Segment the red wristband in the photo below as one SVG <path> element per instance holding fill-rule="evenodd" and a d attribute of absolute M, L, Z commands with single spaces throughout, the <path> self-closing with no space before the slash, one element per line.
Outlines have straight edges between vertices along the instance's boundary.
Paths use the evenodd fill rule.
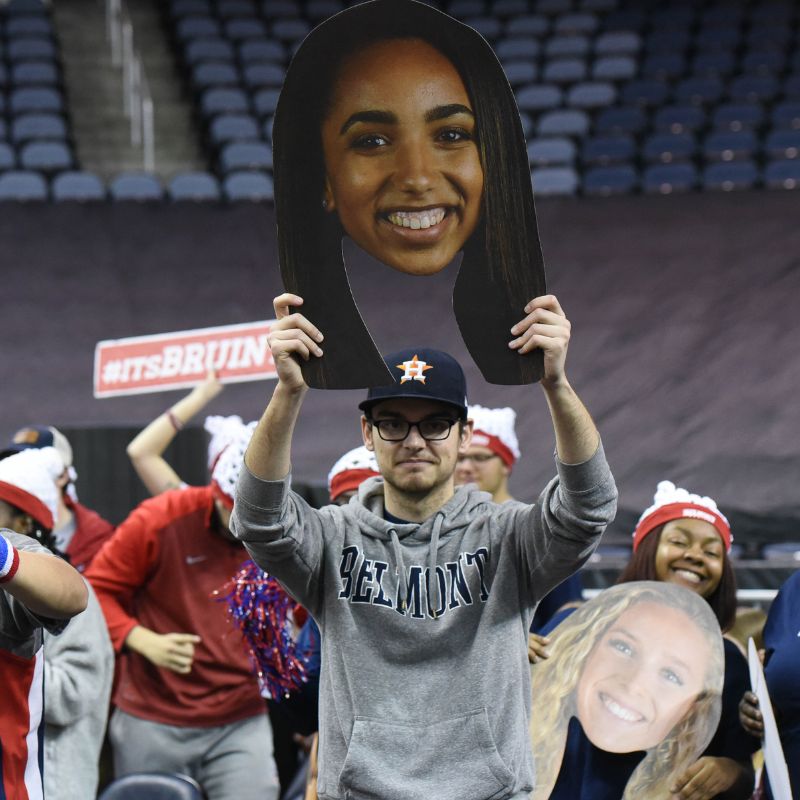
<path fill-rule="evenodd" d="M 168 418 L 174 429 L 177 432 L 181 431 L 184 427 L 184 423 L 174 414 L 172 410 L 169 410 L 167 413 Z"/>

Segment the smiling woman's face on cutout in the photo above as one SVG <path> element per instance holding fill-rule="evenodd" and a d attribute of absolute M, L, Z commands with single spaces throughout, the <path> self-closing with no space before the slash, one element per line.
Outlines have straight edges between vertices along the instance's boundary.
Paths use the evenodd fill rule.
<path fill-rule="evenodd" d="M 665 739 L 674 726 L 685 716 L 703 689 L 711 654 L 709 646 L 700 630 L 681 610 L 644 601 L 625 611 L 597 643 L 587 659 L 577 687 L 577 716 L 587 736 L 594 745 L 608 752 L 624 753 L 650 749 Z"/>
<path fill-rule="evenodd" d="M 389 266 L 408 274 L 425 275 L 437 273 L 452 261 L 476 227 L 480 214 L 484 179 L 476 139 L 474 114 L 464 84 L 452 63 L 432 46 L 417 38 L 380 41 L 347 58 L 338 73 L 322 128 L 322 135 L 326 172 L 325 199 L 329 212 L 337 213 L 346 232 L 360 247 Z"/>

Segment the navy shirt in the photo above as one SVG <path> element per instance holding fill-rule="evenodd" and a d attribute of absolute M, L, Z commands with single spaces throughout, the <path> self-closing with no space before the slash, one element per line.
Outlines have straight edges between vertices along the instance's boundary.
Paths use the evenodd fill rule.
<path fill-rule="evenodd" d="M 573 718 L 570 722 L 563 760 L 556 783 L 549 800 L 620 800 L 630 777 L 646 753 L 613 754 L 595 747 L 586 736 L 577 720 Z M 738 705 L 743 693 L 749 689 L 749 673 L 746 659 L 736 644 L 724 639 L 725 670 L 720 721 L 716 732 L 704 755 L 732 758 L 744 762 L 760 745 L 740 727 L 738 712 Z M 541 631 L 542 635 L 548 635 L 576 609 L 563 609 Z"/>
<path fill-rule="evenodd" d="M 785 582 L 770 609 L 764 632 L 764 641 L 766 652 L 766 679 L 772 705 L 775 712 L 784 754 L 788 767 L 793 796 L 800 798 L 800 678 L 800 588 L 800 571 L 797 571 Z"/>

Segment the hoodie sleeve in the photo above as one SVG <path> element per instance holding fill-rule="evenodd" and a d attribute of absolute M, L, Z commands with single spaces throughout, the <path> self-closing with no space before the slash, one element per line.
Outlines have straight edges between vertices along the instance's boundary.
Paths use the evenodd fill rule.
<path fill-rule="evenodd" d="M 514 505 L 511 534 L 514 539 L 518 571 L 529 602 L 536 604 L 556 586 L 580 568 L 593 552 L 606 528 L 613 520 L 616 514 L 617 490 L 601 443 L 591 458 L 582 463 L 573 465 L 563 463 L 556 457 L 558 475 L 545 488 L 534 506 Z"/>
<path fill-rule="evenodd" d="M 235 495 L 235 503 L 230 525 L 231 532 L 242 542 L 257 565 L 277 578 L 292 596 L 313 614 L 319 609 L 321 571 L 325 529 L 336 524 L 331 517 L 335 507 L 315 510 L 291 490 L 291 475 L 280 481 L 264 481 L 253 475 L 245 465 L 240 472 Z"/>

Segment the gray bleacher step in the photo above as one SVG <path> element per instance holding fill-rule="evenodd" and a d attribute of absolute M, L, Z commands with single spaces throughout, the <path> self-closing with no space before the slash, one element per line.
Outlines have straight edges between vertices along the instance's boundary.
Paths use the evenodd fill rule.
<path fill-rule="evenodd" d="M 110 50 L 106 37 L 105 4 L 100 0 L 71 0 L 63 3 L 54 3 L 53 10 L 60 43 L 70 115 L 77 156 L 82 168 L 95 172 L 107 180 L 123 171 L 142 170 L 142 150 L 130 144 L 130 122 L 124 115 L 121 71 L 112 66 Z M 155 114 L 155 172 L 164 181 L 178 172 L 204 170 L 207 166 L 194 122 L 191 99 L 184 91 L 161 19 L 161 14 L 157 0 L 129 0 L 128 5 L 134 27 L 136 46 L 140 53 L 153 98 Z"/>

